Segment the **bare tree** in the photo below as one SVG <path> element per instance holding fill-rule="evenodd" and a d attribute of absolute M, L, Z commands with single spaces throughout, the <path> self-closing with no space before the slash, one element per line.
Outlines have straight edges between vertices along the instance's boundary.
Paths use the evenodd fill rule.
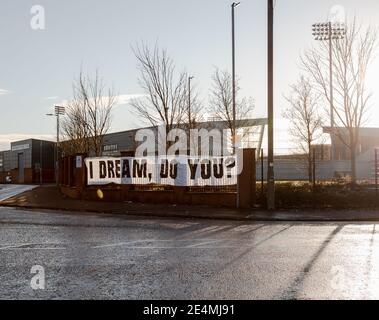
<path fill-rule="evenodd" d="M 314 94 L 310 81 L 303 76 L 301 76 L 297 83 L 291 86 L 291 94 L 285 98 L 289 104 L 289 107 L 283 112 L 283 116 L 291 122 L 289 131 L 302 152 L 304 152 L 306 156 L 306 160 L 309 182 L 312 182 L 312 146 L 316 140 L 320 138 L 322 134 L 322 120 L 318 110 L 319 94 Z"/>
<path fill-rule="evenodd" d="M 69 149 L 70 153 L 79 152 L 83 152 L 88 153 L 93 152 L 96 157 L 102 155 L 102 149 L 104 136 L 110 129 L 112 109 L 117 102 L 117 98 L 112 89 L 107 89 L 97 70 L 94 77 L 86 76 L 81 72 L 78 79 L 74 81 L 73 88 L 73 97 L 72 101 L 68 103 L 67 110 L 67 115 L 64 120 L 63 125 L 63 131 L 66 138 L 69 142 L 62 145 Z"/>
<path fill-rule="evenodd" d="M 377 42 L 377 31 L 369 27 L 365 29 L 358 25 L 355 17 L 352 22 L 347 25 L 345 39 L 333 39 L 333 76 L 334 80 L 333 85 L 334 91 L 333 108 L 337 127 L 332 133 L 350 150 L 351 172 L 352 183 L 355 184 L 357 179 L 356 172 L 356 158 L 360 134 L 359 130 L 365 124 L 371 94 L 367 89 L 366 84 L 368 67 L 372 61 Z M 322 42 L 319 48 L 315 48 L 308 51 L 302 56 L 302 65 L 312 79 L 316 89 L 321 93 L 325 101 L 330 104 L 331 100 L 329 89 L 330 85 L 329 74 L 329 47 L 326 42 Z"/>
<path fill-rule="evenodd" d="M 173 59 L 168 54 L 166 50 L 160 49 L 157 45 L 151 50 L 147 45 L 142 43 L 141 45 L 137 45 L 133 50 L 138 62 L 138 68 L 140 72 L 140 76 L 139 81 L 140 85 L 145 92 L 146 97 L 132 100 L 131 105 L 138 116 L 153 127 L 164 126 L 166 133 L 166 143 L 168 133 L 173 129 L 178 128 L 181 122 L 185 121 L 185 115 L 187 107 L 187 74 L 184 72 L 177 72 Z"/>
<path fill-rule="evenodd" d="M 254 102 L 252 98 L 245 98 L 241 99 L 237 97 L 240 90 L 237 80 L 236 91 L 237 98 L 236 103 L 236 122 L 234 122 L 233 115 L 233 88 L 232 75 L 227 71 L 223 71 L 216 69 L 212 77 L 212 86 L 210 96 L 210 107 L 209 112 L 222 121 L 226 121 L 232 137 L 236 137 L 239 129 L 248 126 L 248 120 L 252 115 L 254 108 Z"/>
<path fill-rule="evenodd" d="M 73 155 L 77 153 L 82 153 L 89 154 L 90 150 L 90 145 L 89 141 L 90 133 L 89 129 L 87 125 L 87 115 L 85 111 L 84 103 L 75 99 L 74 99 L 66 105 L 66 114 L 62 122 L 62 129 L 63 133 L 64 141 L 60 143 L 60 146 L 66 155 Z"/>

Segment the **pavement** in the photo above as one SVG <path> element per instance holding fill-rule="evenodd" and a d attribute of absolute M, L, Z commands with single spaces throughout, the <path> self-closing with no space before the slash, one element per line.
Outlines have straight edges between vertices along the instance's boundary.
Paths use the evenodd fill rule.
<path fill-rule="evenodd" d="M 0 201 L 6 200 L 7 199 L 18 195 L 25 192 L 35 189 L 38 186 L 26 185 L 18 185 L 4 184 L 0 184 Z"/>
<path fill-rule="evenodd" d="M 128 202 L 117 202 L 91 201 L 72 199 L 62 194 L 56 186 L 45 185 L 25 192 L 19 189 L 19 193 L 0 201 L 0 206 L 14 207 L 28 209 L 38 209 L 58 210 L 70 212 L 89 212 L 110 214 L 168 217 L 217 219 L 228 220 L 246 220 L 251 214 L 250 210 L 243 211 L 219 207 L 217 208 L 206 206 L 174 205 L 164 204 L 147 204 Z M 0 190 L 0 197 L 3 191 Z"/>
<path fill-rule="evenodd" d="M 10 186 L 6 185 L 2 191 L 0 188 L 0 206 L 20 208 L 31 210 L 57 210 L 71 212 L 94 213 L 121 215 L 128 215 L 144 217 L 181 218 L 211 219 L 216 220 L 249 221 L 302 221 L 307 222 L 312 221 L 316 222 L 323 221 L 338 222 L 361 221 L 379 221 L 379 210 L 370 209 L 350 210 L 314 209 L 316 210 L 279 210 L 272 212 L 265 211 L 258 208 L 246 210 L 242 210 L 218 207 L 181 205 L 155 204 L 146 204 L 127 202 L 116 202 L 90 201 L 71 199 L 61 193 L 57 187 L 52 185 L 38 187 L 32 186 Z"/>
<path fill-rule="evenodd" d="M 368 222 L 271 222 L 219 221 L 202 219 L 154 218 L 39 210 L 29 210 L 0 207 L 0 299 L 258 299 L 379 299 L 379 229 L 376 223 Z M 31 286 L 37 274 L 31 273 L 33 266 L 44 273 L 44 289 L 34 290 Z"/>

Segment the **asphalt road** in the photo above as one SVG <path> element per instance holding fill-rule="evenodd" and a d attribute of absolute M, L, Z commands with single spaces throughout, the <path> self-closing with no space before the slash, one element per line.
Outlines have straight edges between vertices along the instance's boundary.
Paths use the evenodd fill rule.
<path fill-rule="evenodd" d="M 317 223 L 247 223 L 223 221 L 137 218 L 118 216 L 71 214 L 66 213 L 25 211 L 0 207 L 0 299 L 233 299 L 379 299 L 379 239 L 375 224 Z M 31 268 L 35 265 L 43 266 L 45 274 L 45 289 L 35 290 L 31 288 L 32 273 Z"/>

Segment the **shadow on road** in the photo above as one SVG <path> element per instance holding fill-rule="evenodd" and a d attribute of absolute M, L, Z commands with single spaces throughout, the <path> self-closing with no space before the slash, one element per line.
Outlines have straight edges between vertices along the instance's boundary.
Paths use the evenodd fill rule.
<path fill-rule="evenodd" d="M 284 299 L 296 300 L 299 290 L 303 284 L 307 276 L 311 271 L 312 268 L 318 260 L 322 254 L 329 245 L 334 238 L 340 233 L 345 226 L 342 225 L 335 228 L 322 243 L 317 251 L 310 259 L 304 267 L 299 274 L 288 287 L 285 292 L 280 296 L 286 298 Z"/>

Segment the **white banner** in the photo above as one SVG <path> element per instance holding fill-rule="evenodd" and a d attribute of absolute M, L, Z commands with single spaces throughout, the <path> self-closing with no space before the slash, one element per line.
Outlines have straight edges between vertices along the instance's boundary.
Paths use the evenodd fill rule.
<path fill-rule="evenodd" d="M 150 184 L 180 186 L 213 186 L 236 185 L 238 168 L 237 157 L 233 156 L 225 157 L 212 157 L 207 159 L 195 157 L 173 157 L 155 157 L 133 158 L 126 157 L 118 158 L 111 157 L 105 158 L 89 158 L 85 159 L 88 180 L 87 178 L 88 185 L 108 185 L 106 184 L 146 185 Z"/>

